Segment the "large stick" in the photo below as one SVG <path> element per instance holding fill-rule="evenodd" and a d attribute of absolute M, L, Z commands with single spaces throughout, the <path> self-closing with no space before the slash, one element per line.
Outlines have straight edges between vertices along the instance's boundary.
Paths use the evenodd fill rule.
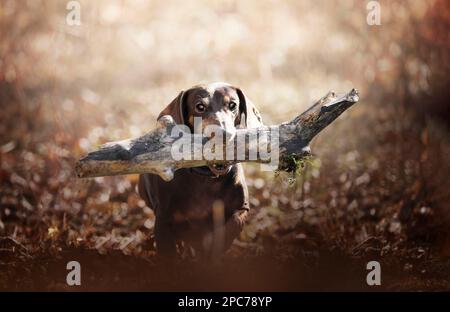
<path fill-rule="evenodd" d="M 245 151 L 245 155 L 257 155 L 252 158 L 247 156 L 243 159 L 235 159 L 223 158 L 227 161 L 213 160 L 208 160 L 203 157 L 199 158 L 194 156 L 202 151 L 206 143 L 204 139 L 196 140 L 195 135 L 191 135 L 192 149 L 189 153 L 192 157 L 183 159 L 173 159 L 172 148 L 180 138 L 171 136 L 172 130 L 176 126 L 170 116 L 165 116 L 159 120 L 159 127 L 138 138 L 104 144 L 99 150 L 89 153 L 76 163 L 76 173 L 80 178 L 138 173 L 152 173 L 160 176 L 167 181 L 172 180 L 175 170 L 182 168 L 196 167 L 218 163 L 256 162 L 265 163 L 274 160 L 264 158 L 257 151 L 257 144 L 253 144 L 256 132 L 260 138 L 265 135 L 270 143 L 275 132 L 278 136 L 278 143 L 279 169 L 289 170 L 291 166 L 290 160 L 302 158 L 309 153 L 309 143 L 316 135 L 347 109 L 359 100 L 358 90 L 352 89 L 348 94 L 340 95 L 330 92 L 304 112 L 289 122 L 276 126 L 237 130 L 233 137 L 246 137 L 245 143 L 236 143 L 233 148 L 235 152 L 240 149 Z"/>

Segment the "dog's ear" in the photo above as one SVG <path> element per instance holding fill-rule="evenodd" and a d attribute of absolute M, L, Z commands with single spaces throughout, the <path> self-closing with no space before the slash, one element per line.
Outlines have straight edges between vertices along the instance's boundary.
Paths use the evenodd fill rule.
<path fill-rule="evenodd" d="M 161 111 L 157 119 L 159 120 L 162 116 L 167 115 L 171 115 L 174 120 L 176 124 L 185 124 L 186 109 L 185 100 L 185 93 L 187 92 L 181 91 L 176 98 Z"/>
<path fill-rule="evenodd" d="M 235 88 L 238 95 L 240 104 L 239 105 L 239 110 L 241 117 L 241 123 L 247 128 L 256 128 L 264 125 L 260 113 L 254 105 L 245 95 L 239 88 Z M 242 118 L 242 114 L 243 115 L 243 121 Z"/>

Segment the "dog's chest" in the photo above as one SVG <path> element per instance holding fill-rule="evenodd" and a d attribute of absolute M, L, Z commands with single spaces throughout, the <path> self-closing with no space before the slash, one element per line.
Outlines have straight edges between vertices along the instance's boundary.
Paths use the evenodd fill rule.
<path fill-rule="evenodd" d="M 211 222 L 213 218 L 221 218 L 226 219 L 235 211 L 241 208 L 243 199 L 241 186 L 235 184 L 232 180 L 225 177 L 216 179 L 207 177 L 199 177 L 195 175 L 189 175 L 190 179 L 188 181 L 184 176 L 181 183 L 176 185 L 171 197 L 170 198 L 170 209 L 175 223 L 188 223 L 192 224 L 196 223 Z"/>

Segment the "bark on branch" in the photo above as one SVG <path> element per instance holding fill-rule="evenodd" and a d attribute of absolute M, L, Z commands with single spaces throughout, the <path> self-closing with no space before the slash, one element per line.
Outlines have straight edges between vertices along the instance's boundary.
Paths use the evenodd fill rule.
<path fill-rule="evenodd" d="M 272 134 L 279 133 L 278 144 L 279 168 L 283 170 L 289 170 L 291 165 L 289 160 L 303 157 L 309 153 L 309 143 L 316 135 L 347 109 L 359 100 L 358 90 L 352 89 L 349 93 L 341 95 L 330 92 L 304 112 L 291 121 L 275 126 L 266 126 L 254 129 L 240 129 L 233 134 L 235 138 L 240 136 L 246 138 L 243 144 L 235 143 L 233 149 L 235 153 L 240 149 L 245 151 L 245 159 L 233 159 L 219 160 L 195 159 L 195 153 L 201 152 L 207 143 L 205 139 L 196 140 L 194 135 L 189 134 L 193 143 L 190 158 L 177 160 L 172 157 L 172 149 L 180 138 L 170 136 L 175 125 L 171 116 L 165 116 L 159 120 L 159 127 L 138 138 L 104 144 L 99 150 L 89 153 L 76 163 L 76 173 L 80 178 L 139 173 L 152 173 L 160 176 L 167 181 L 172 180 L 175 170 L 182 168 L 197 167 L 217 163 L 255 162 L 266 163 L 271 162 L 257 151 L 257 145 L 253 141 L 256 132 L 259 136 L 266 135 L 269 142 L 274 139 Z M 252 153 L 258 156 L 255 158 L 249 157 Z"/>

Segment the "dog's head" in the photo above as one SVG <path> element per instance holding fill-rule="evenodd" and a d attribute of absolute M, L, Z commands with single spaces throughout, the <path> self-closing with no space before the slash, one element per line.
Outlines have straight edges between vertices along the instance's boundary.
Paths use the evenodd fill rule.
<path fill-rule="evenodd" d="M 220 127 L 227 132 L 232 132 L 237 128 L 255 128 L 263 125 L 261 117 L 259 112 L 253 104 L 244 94 L 240 89 L 231 85 L 224 83 L 212 83 L 207 85 L 201 85 L 195 86 L 185 91 L 181 91 L 177 97 L 159 114 L 158 119 L 164 115 L 171 115 L 176 123 L 186 125 L 190 128 L 192 132 L 203 133 L 204 128 L 209 125 L 215 125 Z M 231 166 L 223 167 L 215 165 L 208 168 L 216 175 L 226 174 L 230 170 Z M 194 123 L 194 117 L 202 118 L 201 129 L 198 129 L 198 124 Z"/>

